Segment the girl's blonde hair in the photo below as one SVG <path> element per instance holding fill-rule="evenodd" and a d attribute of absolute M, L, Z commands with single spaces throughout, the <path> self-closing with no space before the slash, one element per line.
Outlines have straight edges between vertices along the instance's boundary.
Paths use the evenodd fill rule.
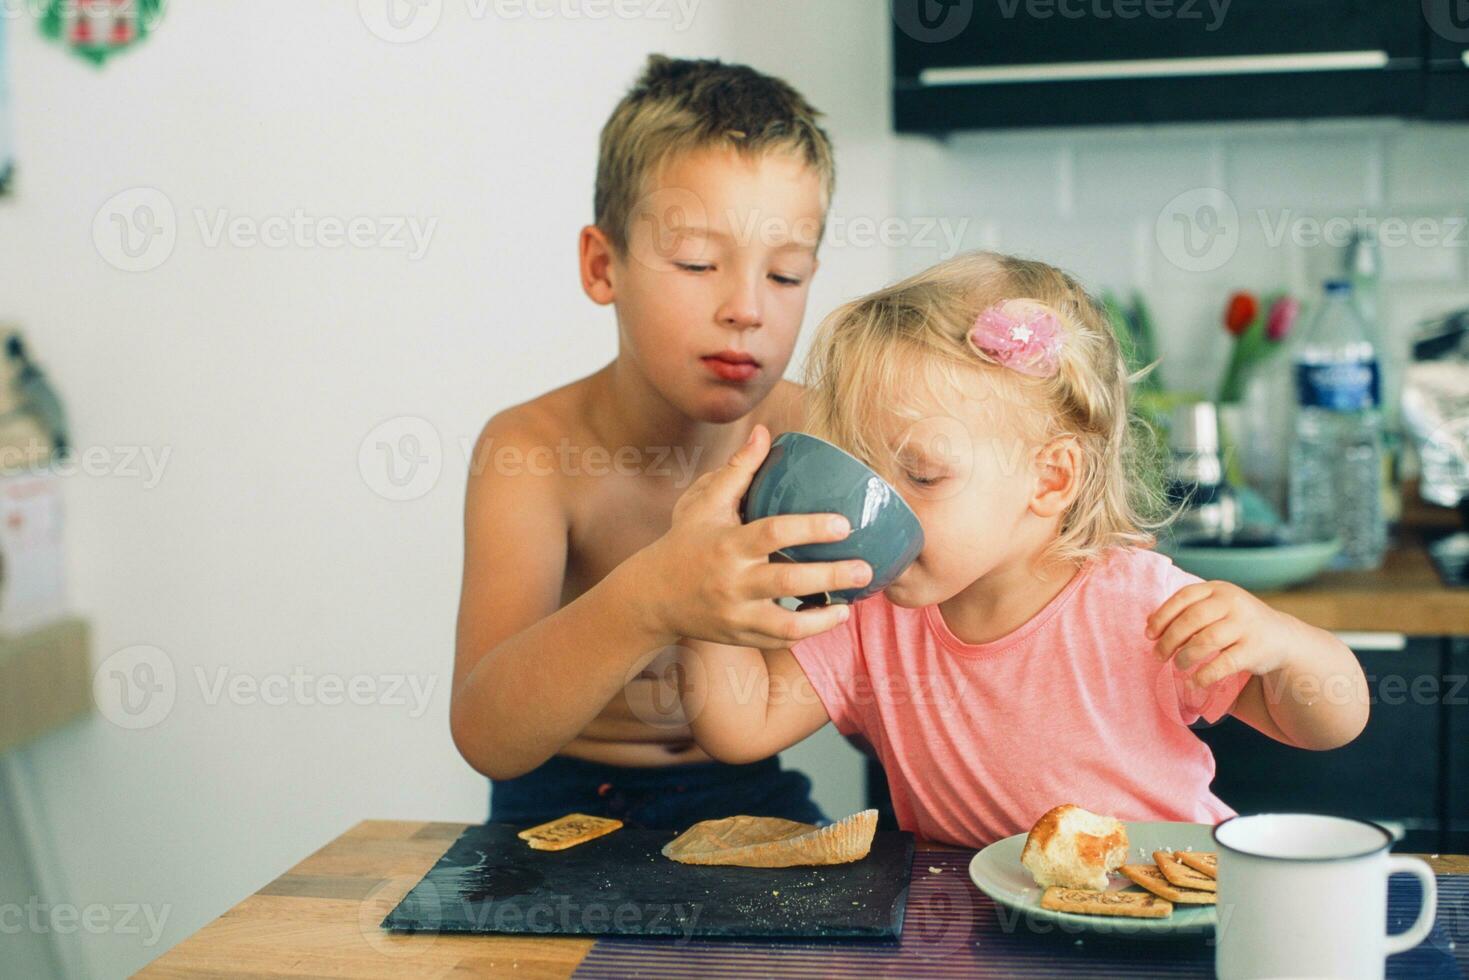
<path fill-rule="evenodd" d="M 1066 435 L 1078 441 L 1082 460 L 1078 495 L 1063 516 L 1059 536 L 1045 556 L 1055 561 L 1081 561 L 1116 546 L 1151 546 L 1165 513 L 1158 486 L 1156 460 L 1129 406 L 1129 374 L 1121 348 L 1102 309 L 1071 276 L 1047 264 L 993 253 L 970 251 L 834 310 L 821 324 L 807 367 L 809 431 L 846 449 L 885 475 L 895 472 L 902 445 L 888 445 L 882 435 L 892 418 L 918 420 L 929 410 L 923 404 L 959 391 L 960 372 L 984 370 L 998 393 L 1023 411 L 1012 412 L 1037 446 Z M 1065 333 L 1058 372 L 1050 378 L 1032 378 L 1004 367 L 967 343 L 978 314 L 999 302 L 1021 298 L 1041 301 L 1058 313 Z"/>

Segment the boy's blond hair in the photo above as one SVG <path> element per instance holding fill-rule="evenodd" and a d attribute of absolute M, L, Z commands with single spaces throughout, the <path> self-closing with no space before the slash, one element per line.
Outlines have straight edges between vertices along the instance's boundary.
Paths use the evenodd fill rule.
<path fill-rule="evenodd" d="M 614 109 L 601 133 L 594 202 L 595 222 L 619 251 L 626 250 L 628 225 L 636 202 L 648 192 L 652 177 L 676 154 L 710 148 L 727 148 L 752 157 L 777 151 L 799 155 L 821 180 L 824 209 L 834 189 L 835 167 L 830 139 L 816 121 L 821 115 L 790 84 L 742 65 L 726 64 L 718 60 L 686 60 L 651 54 L 640 78 Z"/>
<path fill-rule="evenodd" d="M 885 444 L 881 432 L 891 431 L 890 418 L 918 419 L 928 410 L 924 406 L 958 391 L 959 371 L 984 371 L 997 394 L 1021 410 L 1008 415 L 1019 420 L 1028 442 L 1039 445 L 1068 434 L 1077 440 L 1082 458 L 1078 496 L 1063 517 L 1059 537 L 1045 557 L 1061 561 L 1084 561 L 1113 546 L 1149 546 L 1165 512 L 1155 477 L 1156 462 L 1129 407 L 1129 376 L 1122 351 L 1102 309 L 1071 276 L 1047 264 L 987 252 L 970 252 L 952 258 L 893 285 L 839 307 L 822 322 L 808 362 L 808 428 L 887 474 L 895 473 L 902 446 Z M 1065 334 L 1059 371 L 1051 378 L 1031 378 L 1001 366 L 966 342 L 978 314 L 996 303 L 1020 298 L 1042 301 L 1060 314 Z"/>

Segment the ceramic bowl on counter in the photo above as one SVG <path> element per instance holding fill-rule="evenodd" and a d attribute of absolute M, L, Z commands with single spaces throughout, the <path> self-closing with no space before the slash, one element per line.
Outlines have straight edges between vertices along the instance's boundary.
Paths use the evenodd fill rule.
<path fill-rule="evenodd" d="M 1178 540 L 1167 536 L 1160 538 L 1157 550 L 1168 556 L 1183 570 L 1207 580 L 1229 581 L 1251 592 L 1277 591 L 1308 582 L 1324 570 L 1340 550 L 1341 542 L 1337 539 L 1299 543 L 1289 542 L 1270 532 L 1237 536 L 1227 544 L 1193 539 Z"/>

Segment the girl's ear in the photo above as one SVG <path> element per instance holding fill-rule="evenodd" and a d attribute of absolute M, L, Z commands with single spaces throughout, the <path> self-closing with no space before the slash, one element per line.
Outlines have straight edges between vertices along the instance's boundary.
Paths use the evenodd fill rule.
<path fill-rule="evenodd" d="M 606 305 L 612 302 L 615 296 L 612 272 L 614 258 L 613 247 L 603 231 L 595 225 L 587 225 L 581 231 L 579 241 L 579 271 L 584 292 L 594 302 L 600 305 Z"/>
<path fill-rule="evenodd" d="M 1082 467 L 1082 450 L 1075 436 L 1066 435 L 1052 440 L 1039 450 L 1036 457 L 1036 488 L 1029 507 L 1031 512 L 1042 518 L 1058 517 L 1066 511 L 1078 494 Z"/>

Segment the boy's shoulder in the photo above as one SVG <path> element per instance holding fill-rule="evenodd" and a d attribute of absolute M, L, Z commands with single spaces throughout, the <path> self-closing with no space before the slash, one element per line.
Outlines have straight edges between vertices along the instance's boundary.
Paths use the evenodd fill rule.
<path fill-rule="evenodd" d="M 499 411 L 486 422 L 478 438 L 479 448 L 491 451 L 495 448 L 509 446 L 525 451 L 541 446 L 554 446 L 561 441 L 586 445 L 591 434 L 588 422 L 593 376 L 588 376 Z"/>

